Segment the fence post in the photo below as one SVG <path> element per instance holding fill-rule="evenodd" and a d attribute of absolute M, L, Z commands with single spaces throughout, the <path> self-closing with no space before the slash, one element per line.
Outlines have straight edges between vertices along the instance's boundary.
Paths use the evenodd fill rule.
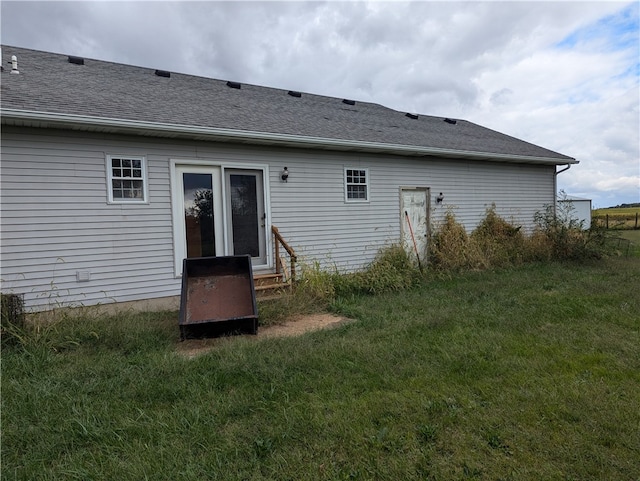
<path fill-rule="evenodd" d="M 635 219 L 635 223 L 634 230 L 637 230 L 638 228 L 638 212 L 636 212 Z"/>
<path fill-rule="evenodd" d="M 606 221 L 605 228 L 608 229 L 609 227 L 609 216 L 610 215 L 606 214 Z"/>

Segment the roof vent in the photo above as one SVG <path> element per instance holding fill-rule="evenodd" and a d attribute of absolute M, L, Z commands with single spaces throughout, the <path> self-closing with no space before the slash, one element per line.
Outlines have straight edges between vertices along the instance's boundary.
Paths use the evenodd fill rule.
<path fill-rule="evenodd" d="M 293 97 L 300 98 L 302 96 L 301 92 L 293 91 L 288 91 L 288 95 L 289 95 Z"/>
<path fill-rule="evenodd" d="M 241 89 L 241 84 L 238 82 L 236 82 L 228 81 L 226 84 L 228 87 L 236 89 Z"/>
<path fill-rule="evenodd" d="M 419 118 L 419 116 L 417 114 L 407 113 L 404 115 L 409 118 L 414 120 Z"/>
<path fill-rule="evenodd" d="M 447 123 L 454 125 L 457 123 L 457 120 L 448 118 L 446 118 L 443 120 Z"/>
<path fill-rule="evenodd" d="M 348 99 L 344 99 L 343 98 L 342 103 L 349 105 L 355 105 L 356 102 L 353 100 Z"/>
<path fill-rule="evenodd" d="M 72 64 L 80 65 L 84 65 L 84 58 L 75 56 L 68 56 L 68 62 Z"/>
<path fill-rule="evenodd" d="M 155 75 L 157 76 L 166 78 L 170 78 L 171 74 L 169 71 L 159 70 L 155 70 Z"/>
<path fill-rule="evenodd" d="M 11 58 L 11 62 L 12 66 L 11 74 L 18 74 L 20 73 L 18 69 L 17 62 L 17 56 L 13 55 Z"/>

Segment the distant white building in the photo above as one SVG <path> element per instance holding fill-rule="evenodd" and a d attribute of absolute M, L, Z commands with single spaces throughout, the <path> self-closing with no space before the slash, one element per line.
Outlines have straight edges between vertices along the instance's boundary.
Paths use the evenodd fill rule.
<path fill-rule="evenodd" d="M 571 218 L 583 222 L 583 229 L 589 229 L 591 225 L 591 217 L 592 203 L 591 199 L 582 198 L 568 195 L 563 196 L 559 196 L 558 200 L 560 211 L 570 214 Z"/>

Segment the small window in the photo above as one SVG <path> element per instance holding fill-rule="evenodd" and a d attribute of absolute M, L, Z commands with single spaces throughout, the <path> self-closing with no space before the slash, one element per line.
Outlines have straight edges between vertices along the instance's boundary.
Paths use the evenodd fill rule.
<path fill-rule="evenodd" d="M 365 169 L 347 169 L 345 171 L 345 198 L 347 202 L 366 202 L 369 200 L 368 189 L 368 171 Z"/>
<path fill-rule="evenodd" d="M 146 174 L 145 157 L 124 157 L 108 156 L 107 161 L 108 184 L 109 194 L 109 202 L 118 203 L 125 203 L 146 202 L 147 198 Z"/>

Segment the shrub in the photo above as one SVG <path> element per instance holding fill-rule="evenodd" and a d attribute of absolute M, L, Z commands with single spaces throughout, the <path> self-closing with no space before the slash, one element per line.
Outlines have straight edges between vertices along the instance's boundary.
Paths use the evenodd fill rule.
<path fill-rule="evenodd" d="M 452 211 L 447 211 L 442 223 L 431 236 L 430 265 L 438 270 L 449 271 L 455 271 L 471 267 L 473 264 L 472 260 L 473 256 L 470 251 L 470 247 L 469 238 L 463 225 L 457 222 Z"/>
<path fill-rule="evenodd" d="M 436 230 L 431 239 L 431 266 L 440 271 L 457 271 L 469 269 L 482 269 L 520 264 L 526 260 L 525 238 L 520 226 L 515 226 L 500 217 L 495 210 L 495 204 L 487 210 L 484 218 L 469 236 L 463 226 L 457 222 L 453 213 L 449 211 L 445 215 L 444 221 Z"/>
<path fill-rule="evenodd" d="M 607 252 L 607 234 L 605 230 L 595 225 L 588 230 L 583 229 L 583 223 L 574 218 L 571 214 L 573 209 L 569 202 L 566 207 L 555 209 L 549 205 L 542 211 L 535 214 L 534 219 L 536 226 L 533 236 L 538 240 L 536 247 L 541 248 L 540 252 L 534 252 L 536 257 L 544 257 L 557 260 L 582 260 L 600 258 Z M 545 240 L 548 245 L 544 246 Z"/>
<path fill-rule="evenodd" d="M 552 260 L 554 256 L 552 244 L 545 232 L 539 229 L 535 229 L 527 239 L 526 244 L 526 251 L 527 257 L 530 261 L 545 262 Z"/>
<path fill-rule="evenodd" d="M 526 260 L 525 237 L 521 231 L 521 226 L 515 226 L 502 218 L 495 212 L 495 203 L 486 212 L 485 216 L 470 236 L 473 251 L 478 253 L 478 258 L 483 267 L 502 267 L 511 265 L 520 264 Z"/>
<path fill-rule="evenodd" d="M 485 217 L 469 236 L 463 226 L 457 222 L 452 212 L 447 212 L 443 221 L 432 236 L 430 265 L 435 269 L 441 271 L 458 271 L 468 269 L 480 269 L 506 267 L 533 261 L 568 260 L 583 260 L 601 257 L 608 252 L 607 231 L 596 226 L 588 230 L 582 230 L 583 223 L 572 216 L 573 208 L 570 202 L 563 202 L 556 210 L 551 206 L 547 206 L 544 211 L 535 214 L 534 219 L 536 226 L 533 232 L 528 236 L 517 226 L 500 217 L 496 212 L 494 205 L 487 209 Z"/>

